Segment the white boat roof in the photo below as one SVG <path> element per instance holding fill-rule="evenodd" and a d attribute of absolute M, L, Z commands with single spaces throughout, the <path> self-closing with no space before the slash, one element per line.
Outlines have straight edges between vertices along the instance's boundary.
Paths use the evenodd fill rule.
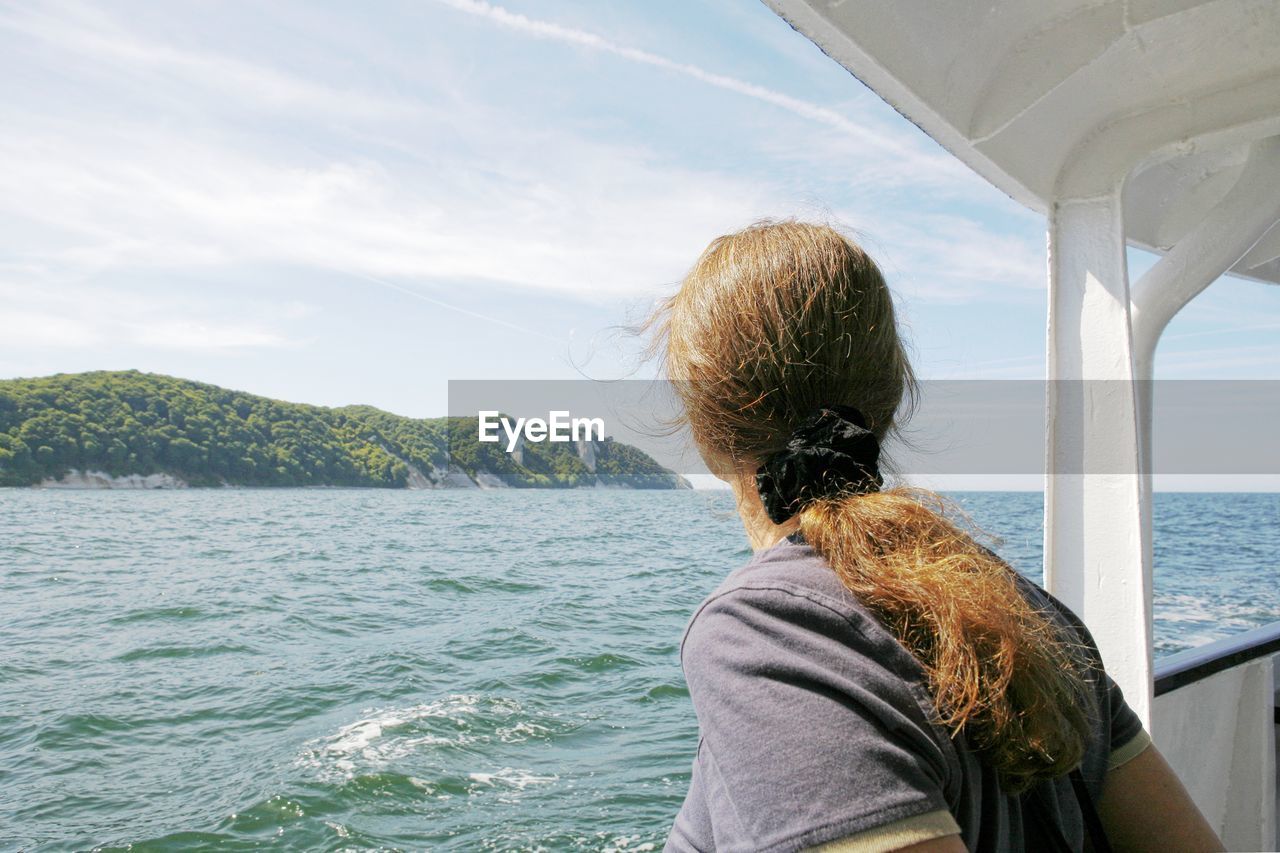
<path fill-rule="evenodd" d="M 1110 165 L 1128 173 L 1123 196 L 1126 237 L 1131 245 L 1166 252 L 1227 195 L 1242 170 L 1252 142 L 1280 134 L 1280 1 L 1264 0 L 948 0 L 765 0 L 773 9 L 919 127 L 998 188 L 1032 209 L 1046 214 L 1054 200 L 1106 192 Z M 1233 274 L 1280 284 L 1280 223 L 1229 269 Z"/>

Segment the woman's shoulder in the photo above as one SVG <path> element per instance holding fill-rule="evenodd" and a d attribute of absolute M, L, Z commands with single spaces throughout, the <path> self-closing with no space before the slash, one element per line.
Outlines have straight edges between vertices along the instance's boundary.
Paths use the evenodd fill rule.
<path fill-rule="evenodd" d="M 702 737 L 699 759 L 705 769 L 706 796 L 718 831 L 734 849 L 802 849 L 920 815 L 947 815 L 950 799 L 959 795 L 960 763 L 947 733 L 934 720 L 922 670 L 906 650 L 862 609 L 828 565 L 809 546 L 791 541 L 761 552 L 725 578 L 694 613 L 681 644 L 681 662 Z"/>
<path fill-rule="evenodd" d="M 789 537 L 768 548 L 757 552 L 744 564 L 730 572 L 703 601 L 704 606 L 721 597 L 744 591 L 763 590 L 788 591 L 801 594 L 818 605 L 828 605 L 842 612 L 860 609 L 857 600 L 841 582 L 821 555 L 799 537 Z"/>
<path fill-rule="evenodd" d="M 842 582 L 823 557 L 805 542 L 790 538 L 757 553 L 748 562 L 731 572 L 697 607 L 687 624 L 680 645 L 681 662 L 687 666 L 693 649 L 725 644 L 754 647 L 756 655 L 786 654 L 799 648 L 807 648 L 813 665 L 847 666 L 851 661 L 870 661 L 894 676 L 917 683 L 925 677 L 917 662 Z"/>

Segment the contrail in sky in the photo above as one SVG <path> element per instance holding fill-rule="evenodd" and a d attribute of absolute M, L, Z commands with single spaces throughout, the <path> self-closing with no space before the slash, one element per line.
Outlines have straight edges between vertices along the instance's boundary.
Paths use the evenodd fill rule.
<path fill-rule="evenodd" d="M 677 61 L 648 51 L 623 45 L 587 31 L 529 17 L 480 0 L 436 0 L 441 4 L 462 12 L 485 18 L 502 26 L 532 35 L 606 52 L 632 61 L 684 75 L 709 85 L 765 102 L 807 119 L 819 122 L 859 140 L 878 152 L 883 153 L 898 161 L 911 161 L 913 167 L 952 172 L 951 164 L 942 158 L 909 150 L 903 139 L 893 138 L 871 130 L 832 109 L 730 76 L 712 72 L 694 64 Z"/>

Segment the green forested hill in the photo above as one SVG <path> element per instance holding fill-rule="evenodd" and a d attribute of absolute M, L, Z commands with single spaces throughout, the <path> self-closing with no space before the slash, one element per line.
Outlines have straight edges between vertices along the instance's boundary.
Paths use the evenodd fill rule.
<path fill-rule="evenodd" d="M 676 488 L 683 482 L 638 449 L 608 440 L 596 443 L 596 472 L 589 470 L 571 443 L 526 444 L 520 463 L 498 445 L 477 443 L 475 418 L 412 419 L 364 406 L 329 408 L 289 403 L 172 377 L 123 370 L 0 381 L 0 486 L 27 486 L 74 471 L 100 471 L 114 476 L 168 473 L 192 485 L 409 487 L 439 484 L 450 464 L 472 480 L 488 475 L 514 487 L 579 487 L 605 483 L 642 488 Z"/>

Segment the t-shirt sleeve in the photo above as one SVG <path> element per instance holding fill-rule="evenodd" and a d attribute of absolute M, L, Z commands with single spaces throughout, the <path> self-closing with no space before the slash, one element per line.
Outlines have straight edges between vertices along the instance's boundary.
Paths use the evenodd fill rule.
<path fill-rule="evenodd" d="M 1135 757 L 1148 747 L 1153 741 L 1144 728 L 1140 719 L 1127 703 L 1119 686 L 1105 671 L 1103 677 L 1107 698 L 1108 709 L 1110 716 L 1110 733 L 1108 769 L 1113 769 Z"/>
<path fill-rule="evenodd" d="M 800 589 L 738 588 L 709 600 L 693 618 L 682 644 L 682 663 L 703 738 L 700 757 L 709 814 L 717 849 L 799 850 L 856 835 L 913 817 L 949 811 L 945 793 L 947 766 L 943 743 L 921 705 L 924 685 L 901 674 L 910 655 L 887 634 L 868 632 L 816 593 Z"/>
<path fill-rule="evenodd" d="M 1099 649 L 1091 633 L 1077 615 L 1071 613 L 1071 619 L 1084 641 L 1089 655 L 1098 675 L 1097 692 L 1100 707 L 1108 722 L 1107 735 L 1108 769 L 1114 768 L 1136 756 L 1152 742 L 1140 719 L 1126 700 L 1119 684 L 1105 671 Z"/>
<path fill-rule="evenodd" d="M 1038 595 L 1051 604 L 1080 637 L 1090 665 L 1097 674 L 1096 693 L 1099 707 L 1107 723 L 1107 769 L 1113 769 L 1135 757 L 1153 742 L 1140 719 L 1127 702 L 1119 685 L 1105 670 L 1097 644 L 1084 622 L 1060 601 L 1039 587 L 1035 587 Z M 1030 583 L 1022 579 L 1024 584 Z"/>

